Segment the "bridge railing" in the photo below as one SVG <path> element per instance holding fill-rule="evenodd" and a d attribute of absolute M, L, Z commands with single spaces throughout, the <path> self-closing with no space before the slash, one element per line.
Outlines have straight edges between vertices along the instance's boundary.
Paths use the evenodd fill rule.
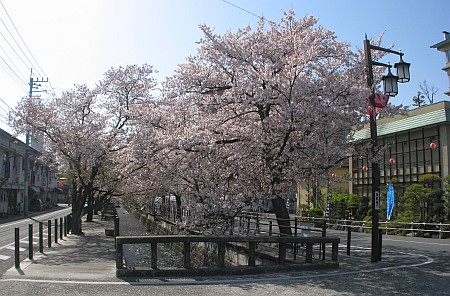
<path fill-rule="evenodd" d="M 331 244 L 331 261 L 338 267 L 338 247 L 340 240 L 339 238 L 325 237 L 304 237 L 282 236 L 213 236 L 191 235 L 171 235 L 169 236 L 120 236 L 116 237 L 116 272 L 118 277 L 127 276 L 143 276 L 147 275 L 154 276 L 162 274 L 158 268 L 158 260 L 157 245 L 179 243 L 183 244 L 183 265 L 184 269 L 179 273 L 171 269 L 173 275 L 190 273 L 199 274 L 203 271 L 206 274 L 210 274 L 211 270 L 205 267 L 193 269 L 191 263 L 191 243 L 210 243 L 217 244 L 217 268 L 223 271 L 229 268 L 225 266 L 226 246 L 231 243 L 239 243 L 247 245 L 248 260 L 247 267 L 256 268 L 256 249 L 258 244 L 267 243 L 278 245 L 278 265 L 286 265 L 286 251 L 289 245 L 295 246 L 300 245 L 305 245 L 305 253 L 306 263 L 312 263 L 313 257 L 313 244 Z M 124 266 L 124 257 L 123 246 L 132 244 L 150 244 L 151 250 L 151 260 L 150 264 L 151 270 L 147 268 L 136 269 L 138 268 L 129 269 Z M 171 271 L 165 270 L 166 273 Z"/>

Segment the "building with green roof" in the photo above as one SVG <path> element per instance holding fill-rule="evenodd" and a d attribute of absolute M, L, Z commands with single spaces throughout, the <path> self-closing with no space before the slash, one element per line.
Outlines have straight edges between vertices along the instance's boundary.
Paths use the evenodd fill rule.
<path fill-rule="evenodd" d="M 421 176 L 427 174 L 435 174 L 443 178 L 449 174 L 450 117 L 450 102 L 444 101 L 412 110 L 403 115 L 397 115 L 391 118 L 382 119 L 377 121 L 378 145 L 382 154 L 380 165 L 380 183 L 383 187 L 393 179 L 397 180 L 396 191 L 402 194 L 405 188 L 418 181 Z M 348 192 L 362 196 L 371 196 L 372 190 L 371 160 L 367 157 L 352 157 L 349 162 L 350 183 Z M 370 129 L 367 125 L 361 129 L 355 132 L 353 138 L 357 146 L 361 146 L 370 142 Z"/>

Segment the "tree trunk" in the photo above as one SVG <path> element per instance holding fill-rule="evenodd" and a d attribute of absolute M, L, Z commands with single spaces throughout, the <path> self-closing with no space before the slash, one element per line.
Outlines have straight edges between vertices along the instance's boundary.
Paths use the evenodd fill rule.
<path fill-rule="evenodd" d="M 93 202 L 93 197 L 90 193 L 87 199 L 88 200 L 87 215 L 86 221 L 89 222 L 93 222 L 93 215 L 94 211 Z"/>
<path fill-rule="evenodd" d="M 72 234 L 78 235 L 82 234 L 82 220 L 81 222 L 82 211 L 84 204 L 80 205 L 80 201 L 75 198 L 73 199 L 72 208 L 72 224 L 71 226 Z"/>
<path fill-rule="evenodd" d="M 272 199 L 272 202 L 276 216 L 278 225 L 279 225 L 279 230 L 281 235 L 287 235 L 291 236 L 292 232 L 290 222 L 290 217 L 284 200 L 280 197 L 275 197 L 277 198 Z"/>
<path fill-rule="evenodd" d="M 74 193 L 72 200 L 72 234 L 79 235 L 83 234 L 82 229 L 82 223 L 81 218 L 83 213 L 83 209 L 85 205 L 86 201 L 86 194 L 82 191 L 84 190 L 79 190 L 78 192 Z"/>

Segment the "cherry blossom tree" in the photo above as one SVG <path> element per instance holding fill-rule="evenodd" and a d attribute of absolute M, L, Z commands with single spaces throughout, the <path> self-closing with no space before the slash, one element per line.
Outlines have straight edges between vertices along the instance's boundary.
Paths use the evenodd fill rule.
<path fill-rule="evenodd" d="M 132 66 L 113 68 L 105 73 L 104 77 L 94 89 L 90 89 L 85 85 L 77 85 L 71 90 L 65 91 L 61 97 L 53 97 L 46 99 L 26 98 L 21 101 L 16 109 L 14 121 L 14 125 L 18 133 L 33 129 L 43 134 L 47 151 L 52 155 L 71 178 L 73 184 L 72 205 L 72 233 L 77 234 L 81 233 L 81 216 L 85 203 L 93 205 L 93 195 L 95 188 L 105 188 L 105 184 L 120 177 L 119 169 L 113 165 L 115 156 L 127 146 L 128 134 L 131 127 L 128 123 L 141 104 L 146 104 L 151 97 L 150 92 L 155 85 L 154 80 L 149 76 L 154 72 L 150 65 Z"/>
<path fill-rule="evenodd" d="M 217 174 L 224 185 L 233 175 L 233 183 L 242 198 L 250 196 L 269 197 L 274 207 L 282 233 L 290 234 L 288 215 L 284 199 L 291 195 L 296 182 L 309 175 L 326 171 L 351 154 L 349 142 L 353 126 L 360 122 L 366 111 L 364 98 L 367 94 L 362 56 L 352 52 L 348 43 L 338 41 L 333 32 L 318 26 L 315 17 L 295 18 L 293 11 L 286 13 L 279 24 L 268 23 L 262 19 L 254 32 L 248 27 L 219 36 L 214 34 L 213 30 L 205 25 L 200 27 L 204 35 L 197 55 L 189 58 L 165 84 L 165 98 L 173 100 L 183 106 L 185 116 L 174 134 L 175 139 L 183 139 L 185 145 L 196 147 L 198 154 L 215 155 L 214 161 L 201 167 L 197 174 Z M 208 185 L 210 196 L 215 199 L 224 199 L 223 193 Z"/>

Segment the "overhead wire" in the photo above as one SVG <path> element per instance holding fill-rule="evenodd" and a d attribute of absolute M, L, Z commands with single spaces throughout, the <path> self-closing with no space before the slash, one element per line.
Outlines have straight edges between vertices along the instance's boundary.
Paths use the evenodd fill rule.
<path fill-rule="evenodd" d="M 38 62 L 25 42 L 6 9 L 1 0 L 0 1 L 0 3 L 15 31 L 30 55 L 35 62 L 38 67 L 34 67 L 41 76 L 47 76 Z M 14 41 L 30 64 L 31 65 L 33 66 L 34 64 L 28 57 L 25 53 L 22 48 L 14 37 L 10 30 L 7 27 L 5 23 L 1 20 L 10 35 L 13 39 Z"/>
<path fill-rule="evenodd" d="M 43 69 L 33 54 L 20 33 L 2 1 L 0 0 L 0 4 L 1 6 L 0 11 L 3 14 L 3 18 L 0 17 L 1 22 L 9 34 L 9 36 L 5 36 L 1 31 L 0 34 L 1 36 L 15 54 L 15 55 L 27 69 L 27 72 L 30 68 L 31 70 L 30 78 L 36 74 L 42 77 L 48 77 Z M 0 64 L 5 71 L 19 87 L 28 93 L 30 86 L 28 80 L 21 72 L 18 67 L 4 49 L 0 47 L 9 62 L 8 62 L 0 56 Z M 55 93 L 53 87 L 49 81 L 47 81 L 48 85 L 47 86 L 48 91 Z M 9 18 L 9 22 L 5 20 Z M 10 42 L 11 38 L 14 42 Z M 26 47 L 26 50 L 22 49 Z"/>
<path fill-rule="evenodd" d="M 268 22 L 273 24 L 277 24 L 276 23 L 263 17 L 264 16 L 260 16 L 252 12 L 237 5 L 226 0 L 220 0 L 223 2 L 228 4 L 245 12 L 251 15 Z"/>

